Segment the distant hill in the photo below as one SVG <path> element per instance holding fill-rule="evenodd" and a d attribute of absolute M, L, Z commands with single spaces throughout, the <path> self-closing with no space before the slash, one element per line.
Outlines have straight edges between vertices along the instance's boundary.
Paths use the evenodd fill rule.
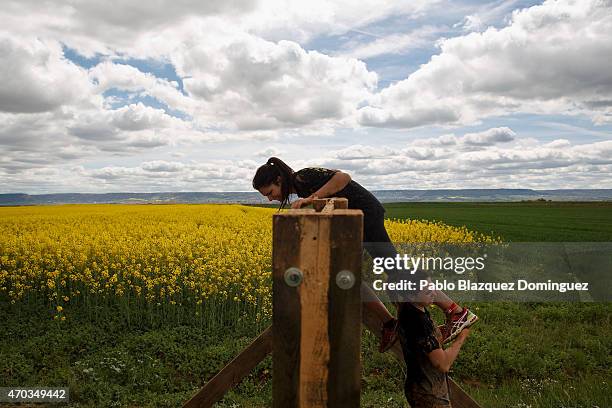
<path fill-rule="evenodd" d="M 94 194 L 72 193 L 31 195 L 27 194 L 0 194 L 0 206 L 27 205 L 81 204 L 99 203 L 144 204 L 183 203 L 228 203 L 259 204 L 269 202 L 257 192 L 162 192 L 160 193 L 116 193 Z M 548 200 L 557 201 L 612 201 L 612 189 L 577 189 L 555 190 L 507 189 L 461 189 L 455 190 L 448 189 L 444 190 L 385 190 L 373 191 L 374 195 L 382 202 L 438 202 L 501 201 Z"/>

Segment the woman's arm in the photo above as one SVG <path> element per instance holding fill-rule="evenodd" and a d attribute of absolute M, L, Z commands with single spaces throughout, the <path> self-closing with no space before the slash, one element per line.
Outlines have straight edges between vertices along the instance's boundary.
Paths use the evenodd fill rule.
<path fill-rule="evenodd" d="M 351 178 L 349 174 L 342 172 L 338 170 L 331 178 L 328 182 L 324 184 L 321 188 L 312 194 L 308 197 L 299 199 L 292 203 L 292 208 L 296 209 L 311 204 L 315 198 L 321 198 L 332 197 L 336 193 L 346 187 L 351 180 Z"/>
<path fill-rule="evenodd" d="M 324 198 L 333 196 L 336 193 L 346 187 L 351 180 L 351 178 L 349 174 L 342 172 L 338 170 L 327 183 L 309 197 L 310 198 Z"/>
<path fill-rule="evenodd" d="M 428 354 L 428 356 L 433 366 L 442 372 L 447 373 L 450 369 L 452 365 L 457 357 L 461 347 L 465 341 L 469 333 L 469 329 L 464 329 L 458 336 L 451 346 L 445 350 L 441 348 L 434 350 Z"/>

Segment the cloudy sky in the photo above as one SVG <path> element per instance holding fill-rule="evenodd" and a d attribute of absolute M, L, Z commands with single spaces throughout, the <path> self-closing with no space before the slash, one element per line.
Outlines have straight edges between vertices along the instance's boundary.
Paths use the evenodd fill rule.
<path fill-rule="evenodd" d="M 279 156 L 295 169 L 312 165 L 343 169 L 371 189 L 502 188 L 612 188 L 612 0 L 521 1 L 429 0 L 394 1 L 254 0 L 60 1 L 8 0 L 0 7 L 0 193 L 207 191 L 249 191 L 253 171 L 271 155 Z"/>

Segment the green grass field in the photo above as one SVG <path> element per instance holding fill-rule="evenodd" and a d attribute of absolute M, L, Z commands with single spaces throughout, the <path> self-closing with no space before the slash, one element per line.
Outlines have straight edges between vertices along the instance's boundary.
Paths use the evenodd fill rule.
<path fill-rule="evenodd" d="M 120 319 L 93 322 L 77 314 L 62 324 L 47 318 L 44 311 L 33 305 L 0 305 L 0 356 L 0 386 L 46 385 L 71 387 L 72 407 L 178 407 L 247 344 L 257 334 L 247 321 L 232 321 L 217 330 L 207 332 L 199 328 L 189 326 L 133 329 Z M 612 379 L 612 331 L 610 303 L 550 303 L 546 304 L 481 303 L 470 305 L 481 318 L 464 347 L 451 375 L 485 407 L 547 408 L 556 407 L 612 408 L 612 394 L 609 390 Z M 433 219 L 501 236 L 505 241 L 612 241 L 612 203 L 511 203 L 478 204 L 456 203 L 387 204 L 387 216 L 394 218 Z M 402 389 L 405 367 L 390 355 L 378 353 L 376 340 L 364 330 L 363 347 L 362 407 L 407 407 Z M 266 358 L 244 382 L 227 394 L 217 407 L 271 407 L 271 358 Z"/>
<path fill-rule="evenodd" d="M 460 226 L 465 225 L 471 229 L 501 237 L 506 242 L 612 242 L 612 202 L 593 202 L 589 203 L 567 202 L 518 202 L 516 203 L 395 203 L 385 204 L 386 216 L 390 218 L 404 218 L 438 220 L 450 225 Z"/>

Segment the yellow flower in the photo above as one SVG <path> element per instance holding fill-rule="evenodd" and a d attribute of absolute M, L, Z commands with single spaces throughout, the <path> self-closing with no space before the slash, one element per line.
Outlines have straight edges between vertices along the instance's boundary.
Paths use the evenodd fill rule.
<path fill-rule="evenodd" d="M 242 316 L 249 313 L 260 322 L 270 318 L 272 310 L 272 217 L 274 209 L 227 205 L 78 205 L 43 207 L 0 207 L 0 248 L 4 249 L 0 261 L 0 290 L 13 303 L 26 299 L 31 295 L 55 304 L 68 302 L 76 296 L 79 302 L 97 301 L 101 297 L 140 312 L 143 305 L 159 306 L 160 311 L 167 312 L 167 307 L 179 307 L 203 315 L 202 321 L 218 317 L 217 313 L 234 313 L 233 317 Z M 394 242 L 420 243 L 425 242 L 499 242 L 498 238 L 481 235 L 462 227 L 455 227 L 436 222 L 413 220 L 385 220 L 385 226 Z M 55 311 L 61 314 L 64 309 L 58 305 Z M 125 308 L 112 308 L 114 312 Z"/>

